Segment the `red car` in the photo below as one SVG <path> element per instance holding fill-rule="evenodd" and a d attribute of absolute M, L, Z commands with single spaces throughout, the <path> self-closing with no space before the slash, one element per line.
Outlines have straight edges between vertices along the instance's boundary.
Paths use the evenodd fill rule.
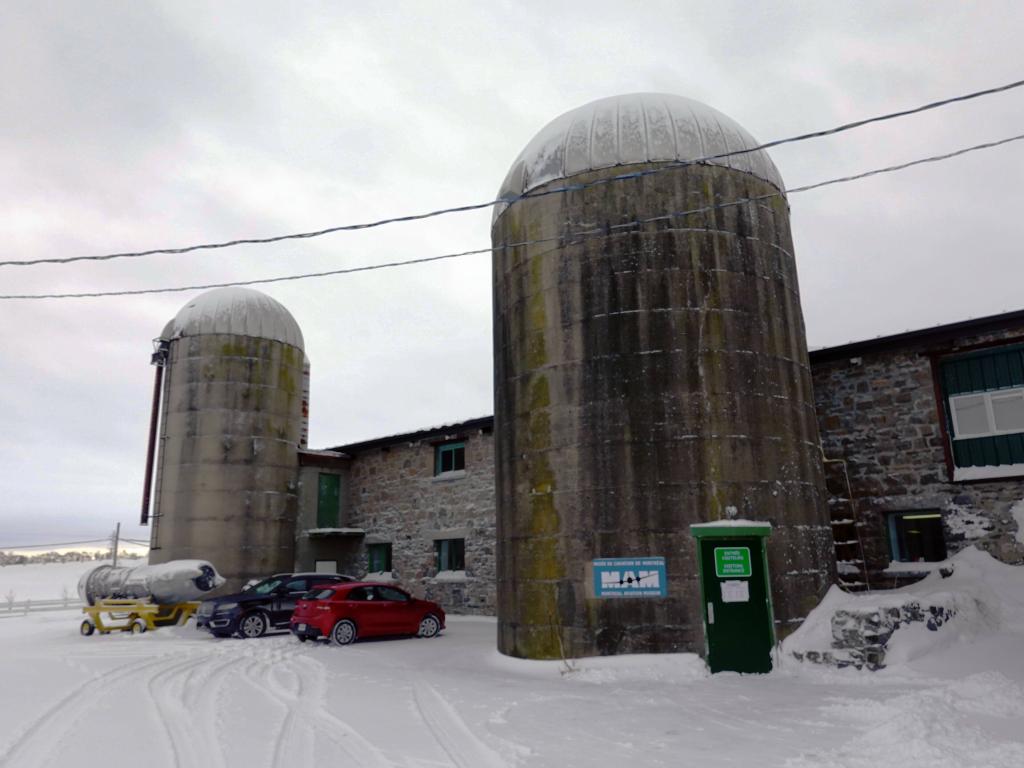
<path fill-rule="evenodd" d="M 378 636 L 414 635 L 421 637 L 435 637 L 445 626 L 445 614 L 442 608 L 434 602 L 416 599 L 403 590 L 393 586 L 373 583 L 345 583 L 325 587 L 309 594 L 298 602 L 290 620 L 290 630 L 303 642 L 309 639 L 327 639 L 339 645 L 346 645 L 358 638 Z"/>

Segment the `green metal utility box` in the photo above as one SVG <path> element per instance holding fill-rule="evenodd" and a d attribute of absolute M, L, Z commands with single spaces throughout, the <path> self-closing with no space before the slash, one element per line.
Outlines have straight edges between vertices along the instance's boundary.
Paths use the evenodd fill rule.
<path fill-rule="evenodd" d="M 766 541 L 771 532 L 770 523 L 740 521 L 718 521 L 691 525 L 691 532 L 697 541 L 706 646 L 706 659 L 711 672 L 732 671 L 747 673 L 766 673 L 771 671 L 774 628 L 766 553 Z"/>

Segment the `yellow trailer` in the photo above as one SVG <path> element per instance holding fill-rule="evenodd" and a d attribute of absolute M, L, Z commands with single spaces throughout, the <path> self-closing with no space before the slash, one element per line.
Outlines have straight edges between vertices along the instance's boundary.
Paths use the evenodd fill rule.
<path fill-rule="evenodd" d="M 81 622 L 80 633 L 86 637 L 98 631 L 101 635 L 116 631 L 129 632 L 135 634 L 162 627 L 184 624 L 195 612 L 201 603 L 194 601 L 160 605 L 146 599 L 110 599 L 96 600 L 93 605 L 87 605 L 82 608 L 87 617 Z"/>

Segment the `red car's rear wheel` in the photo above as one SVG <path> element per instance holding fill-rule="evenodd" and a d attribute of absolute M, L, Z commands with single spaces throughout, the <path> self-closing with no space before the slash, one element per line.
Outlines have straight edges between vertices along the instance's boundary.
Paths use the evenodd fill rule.
<path fill-rule="evenodd" d="M 356 638 L 356 626 L 352 621 L 345 619 L 336 623 L 331 633 L 331 640 L 338 645 L 346 645 L 352 643 Z"/>

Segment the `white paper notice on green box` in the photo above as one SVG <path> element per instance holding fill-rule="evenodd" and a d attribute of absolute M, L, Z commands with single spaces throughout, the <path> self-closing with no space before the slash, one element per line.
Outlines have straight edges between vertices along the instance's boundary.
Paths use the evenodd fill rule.
<path fill-rule="evenodd" d="M 721 597 L 723 603 L 744 603 L 749 602 L 750 598 L 749 593 L 749 582 L 744 580 L 729 580 L 720 582 L 721 588 Z"/>

